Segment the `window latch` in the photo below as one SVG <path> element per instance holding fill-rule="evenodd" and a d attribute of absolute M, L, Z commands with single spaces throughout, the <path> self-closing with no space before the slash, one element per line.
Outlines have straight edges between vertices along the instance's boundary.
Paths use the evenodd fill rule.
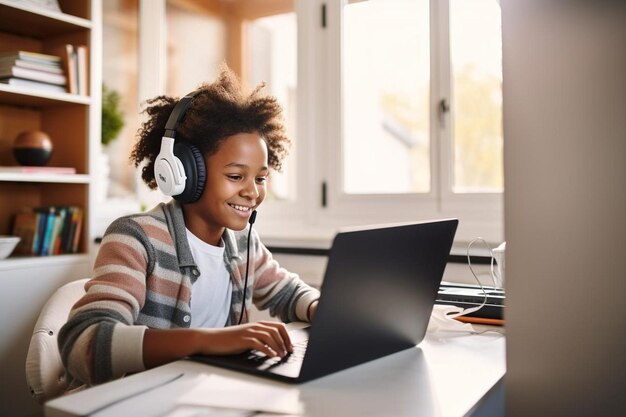
<path fill-rule="evenodd" d="M 438 112 L 440 124 L 441 126 L 445 126 L 445 120 L 446 112 L 447 114 L 450 110 L 450 106 L 446 98 L 442 98 L 439 102 L 438 108 Z"/>
<path fill-rule="evenodd" d="M 440 111 L 441 113 L 445 113 L 449 112 L 450 108 L 449 104 L 445 98 L 443 98 L 442 100 L 441 98 L 439 105 Z"/>

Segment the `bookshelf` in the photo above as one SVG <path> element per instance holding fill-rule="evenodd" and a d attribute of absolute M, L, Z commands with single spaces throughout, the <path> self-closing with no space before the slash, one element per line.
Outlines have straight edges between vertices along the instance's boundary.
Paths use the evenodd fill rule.
<path fill-rule="evenodd" d="M 11 386 L 0 391 L 0 415 L 23 416 L 42 415 L 41 409 L 31 397 L 25 380 L 24 365 L 32 330 L 41 308 L 52 293 L 64 283 L 89 276 L 92 266 L 94 218 L 94 169 L 100 144 L 100 123 L 102 64 L 102 0 L 58 0 L 62 13 L 29 6 L 32 2 L 0 0 L 0 52 L 16 51 L 20 50 L 59 56 L 67 44 L 88 46 L 88 86 L 86 94 L 71 94 L 66 92 L 44 91 L 0 83 L 0 167 L 16 166 L 12 151 L 13 142 L 18 133 L 27 130 L 41 130 L 47 132 L 53 143 L 53 154 L 47 166 L 75 168 L 75 174 L 28 173 L 10 169 L 0 173 L 0 235 L 12 234 L 14 216 L 23 208 L 49 206 L 80 206 L 83 210 L 82 228 L 76 254 L 37 256 L 12 256 L 0 261 L 0 303 L 6 311 L 17 312 L 0 317 L 0 350 L 6 353 L 0 359 L 3 375 L 12 382 Z"/>
<path fill-rule="evenodd" d="M 58 0 L 62 12 L 53 11 L 10 0 L 0 0 L 0 53 L 19 50 L 61 56 L 66 44 L 85 45 L 88 51 L 88 94 L 72 94 L 65 92 L 40 91 L 32 88 L 0 84 L 0 166 L 17 166 L 12 154 L 12 142 L 19 132 L 27 130 L 41 130 L 47 132 L 53 143 L 52 157 L 47 165 L 53 167 L 71 167 L 76 170 L 76 174 L 60 174 L 13 172 L 0 172 L 0 235 L 11 235 L 15 214 L 24 208 L 48 206 L 77 206 L 82 208 L 84 213 L 81 236 L 78 248 L 78 254 L 45 256 L 12 256 L 0 262 L 0 275 L 4 277 L 12 273 L 24 273 L 27 268 L 40 268 L 51 263 L 64 266 L 64 271 L 73 265 L 85 265 L 91 254 L 92 228 L 92 200 L 94 153 L 98 148 L 100 140 L 101 60 L 101 0 Z"/>

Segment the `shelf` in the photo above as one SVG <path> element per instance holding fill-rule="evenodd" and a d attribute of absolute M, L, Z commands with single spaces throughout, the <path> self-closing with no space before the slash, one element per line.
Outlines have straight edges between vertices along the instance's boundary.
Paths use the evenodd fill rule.
<path fill-rule="evenodd" d="M 64 13 L 60 13 L 43 9 L 36 9 L 27 4 L 22 5 L 18 3 L 0 0 L 0 15 L 3 17 L 0 21 L 0 31 L 10 32 L 18 35 L 41 38 L 84 29 L 91 29 L 92 23 L 88 20 Z"/>
<path fill-rule="evenodd" d="M 42 256 L 21 256 L 11 257 L 0 260 L 0 271 L 15 270 L 33 267 L 35 264 L 39 267 L 51 266 L 63 264 L 71 262 L 89 261 L 89 255 L 85 254 L 66 254 L 62 255 Z"/>
<path fill-rule="evenodd" d="M 39 108 L 57 106 L 65 104 L 72 105 L 76 104 L 83 105 L 91 105 L 91 98 L 86 96 L 82 96 L 74 94 L 38 91 L 33 89 L 23 88 L 0 84 L 0 104 L 24 107 L 35 107 Z"/>
<path fill-rule="evenodd" d="M 81 174 L 51 174 L 39 173 L 35 174 L 23 173 L 0 173 L 0 182 L 25 182 L 48 183 L 57 183 L 80 184 L 87 184 L 91 181 L 89 175 Z"/>
<path fill-rule="evenodd" d="M 0 83 L 0 167 L 10 167 L 15 163 L 11 153 L 14 139 L 21 131 L 38 130 L 46 132 L 51 138 L 54 148 L 50 162 L 50 167 L 73 167 L 76 173 L 29 171 L 14 169 L 0 169 L 0 234 L 11 234 L 15 215 L 26 207 L 63 206 L 80 206 L 84 212 L 82 234 L 78 247 L 79 256 L 64 255 L 45 257 L 15 257 L 0 261 L 0 276 L 21 276 L 29 267 L 46 270 L 48 264 L 70 269 L 73 264 L 84 263 L 88 260 L 93 238 L 90 211 L 92 189 L 93 155 L 99 144 L 100 102 L 98 90 L 101 85 L 100 71 L 94 71 L 94 65 L 88 65 L 87 72 L 88 90 L 94 92 L 97 100 L 90 96 L 66 93 L 64 88 L 49 90 Z M 58 0 L 63 12 L 49 10 L 35 6 L 31 1 L 11 0 L 0 0 L 0 51 L 28 51 L 64 57 L 65 45 L 85 45 L 90 53 L 88 62 L 98 66 L 101 48 L 101 0 Z"/>

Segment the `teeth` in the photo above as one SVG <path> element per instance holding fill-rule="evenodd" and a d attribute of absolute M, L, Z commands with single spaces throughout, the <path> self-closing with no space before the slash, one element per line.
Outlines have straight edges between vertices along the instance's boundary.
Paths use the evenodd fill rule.
<path fill-rule="evenodd" d="M 237 210 L 246 212 L 250 210 L 250 208 L 245 206 L 243 206 L 231 204 L 229 205 Z"/>

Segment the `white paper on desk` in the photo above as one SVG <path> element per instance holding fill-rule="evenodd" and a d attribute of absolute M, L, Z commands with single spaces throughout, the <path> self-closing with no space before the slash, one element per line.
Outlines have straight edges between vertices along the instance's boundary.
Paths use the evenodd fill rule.
<path fill-rule="evenodd" d="M 427 330 L 432 333 L 432 332 L 457 331 L 474 333 L 475 331 L 472 325 L 468 323 L 463 323 L 453 318 L 458 316 L 463 313 L 463 308 L 449 305 L 441 305 L 435 304 L 431 315 Z"/>
<path fill-rule="evenodd" d="M 198 376 L 193 388 L 187 393 L 178 399 L 179 404 L 237 409 L 295 415 L 302 414 L 303 410 L 302 404 L 299 400 L 299 392 L 297 388 L 277 386 L 256 382 L 244 381 L 213 374 L 209 375 L 202 374 Z"/>

